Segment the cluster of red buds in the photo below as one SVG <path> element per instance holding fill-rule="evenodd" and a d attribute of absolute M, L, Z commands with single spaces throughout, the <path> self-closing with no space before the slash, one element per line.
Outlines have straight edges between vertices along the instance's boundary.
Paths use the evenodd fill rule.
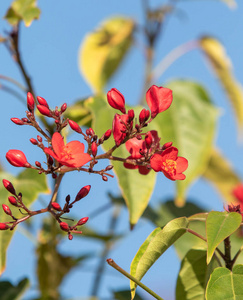
<path fill-rule="evenodd" d="M 132 108 L 126 112 L 124 95 L 113 87 L 107 94 L 107 99 L 110 106 L 115 109 L 119 110 L 122 114 L 115 113 L 112 125 L 112 129 L 108 129 L 102 136 L 98 137 L 93 128 L 87 128 L 84 132 L 81 128 L 74 120 L 66 119 L 63 115 L 67 108 L 67 103 L 63 104 L 60 109 L 56 108 L 52 110 L 44 98 L 38 96 L 36 101 L 30 92 L 27 95 L 27 106 L 26 117 L 21 119 L 12 117 L 11 121 L 18 125 L 26 125 L 34 127 L 38 132 L 37 138 L 30 138 L 31 144 L 41 149 L 46 154 L 46 160 L 44 163 L 45 168 L 40 161 L 35 161 L 34 165 L 27 161 L 25 154 L 20 150 L 11 149 L 6 153 L 6 158 L 10 164 L 16 167 L 22 167 L 34 169 L 40 173 L 49 174 L 60 183 L 63 175 L 68 172 L 77 170 L 101 175 L 103 181 L 108 181 L 108 176 L 113 177 L 109 172 L 114 167 L 108 164 L 104 169 L 98 170 L 93 170 L 100 159 L 116 160 L 122 162 L 124 167 L 130 169 L 138 169 L 139 173 L 146 175 L 152 170 L 156 172 L 162 171 L 166 177 L 172 180 L 182 180 L 186 178 L 183 172 L 188 168 L 188 161 L 183 157 L 178 156 L 178 149 L 172 146 L 172 141 L 161 146 L 159 137 L 157 131 L 152 130 L 144 133 L 143 129 L 149 125 L 158 114 L 168 109 L 173 101 L 172 92 L 170 89 L 153 85 L 146 93 L 146 99 L 149 109 L 142 109 L 137 119 Z M 4 180 L 4 186 L 15 196 L 11 196 L 9 202 L 20 209 L 25 210 L 26 216 L 18 220 L 12 216 L 11 210 L 6 206 L 4 206 L 4 212 L 12 217 L 13 221 L 6 223 L 0 223 L 0 230 L 9 229 L 13 229 L 17 224 L 30 217 L 36 214 L 49 211 L 56 219 L 60 223 L 60 228 L 68 233 L 70 239 L 72 239 L 72 232 L 80 233 L 76 228 L 87 222 L 88 218 L 82 218 L 75 226 L 70 226 L 61 220 L 62 214 L 69 212 L 75 202 L 84 197 L 85 191 L 88 193 L 91 188 L 84 187 L 79 193 L 74 201 L 70 204 L 70 197 L 66 197 L 66 203 L 62 209 L 52 196 L 52 198 L 47 208 L 34 212 L 29 210 L 23 203 L 21 194 L 16 195 L 15 191 L 9 189 L 11 185 L 6 184 L 7 180 Z M 65 143 L 61 131 L 68 125 L 74 131 L 82 136 L 87 145 L 86 152 L 84 143 L 77 140 Z M 36 119 L 35 112 L 35 106 L 42 116 L 42 122 L 46 117 L 54 120 L 54 127 L 51 132 L 42 129 Z M 114 142 L 114 146 L 105 153 L 98 155 L 98 147 L 111 137 L 113 134 Z M 126 158 L 112 156 L 114 151 L 123 144 L 131 155 Z M 55 196 L 57 191 L 53 191 Z"/>

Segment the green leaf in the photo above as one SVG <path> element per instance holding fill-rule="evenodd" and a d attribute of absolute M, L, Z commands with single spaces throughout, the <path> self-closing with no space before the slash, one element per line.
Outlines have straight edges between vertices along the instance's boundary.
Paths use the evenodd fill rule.
<path fill-rule="evenodd" d="M 29 287 L 29 280 L 26 278 L 22 280 L 15 286 L 10 283 L 11 282 L 5 281 L 1 281 L 0 284 L 0 290 L 1 300 L 20 300 L 25 292 Z"/>
<path fill-rule="evenodd" d="M 213 106 L 207 93 L 201 85 L 195 82 L 178 80 L 171 82 L 168 86 L 173 92 L 173 101 L 171 106 L 168 110 L 157 116 L 153 122 L 157 123 L 159 127 L 159 136 L 161 136 L 164 142 L 172 141 L 175 147 L 179 148 L 179 155 L 184 157 L 189 161 L 189 166 L 185 173 L 187 179 L 180 181 L 179 179 L 176 183 L 177 187 L 176 205 L 180 206 L 184 205 L 186 191 L 189 186 L 203 173 L 207 166 L 209 160 L 214 139 L 218 113 L 217 109 Z"/>
<path fill-rule="evenodd" d="M 187 231 L 188 223 L 187 218 L 183 217 L 181 218 L 175 219 L 171 221 L 163 228 L 159 227 L 154 230 L 147 238 L 144 242 L 139 249 L 132 262 L 130 268 L 131 275 L 140 281 L 146 273 L 159 257 L 178 239 Z M 132 299 L 134 299 L 136 287 L 135 283 L 131 281 L 130 283 L 131 293 Z"/>
<path fill-rule="evenodd" d="M 212 183 L 225 200 L 229 203 L 231 203 L 235 202 L 235 198 L 232 194 L 232 190 L 234 189 L 236 185 L 240 183 L 241 181 L 240 177 L 235 173 L 231 165 L 230 164 L 219 151 L 213 149 L 211 155 L 207 169 L 203 172 L 203 177 Z"/>
<path fill-rule="evenodd" d="M 23 196 L 23 200 L 24 204 L 28 207 L 35 201 L 40 193 L 48 193 L 49 191 L 47 184 L 46 177 L 44 174 L 40 174 L 35 170 L 30 169 L 26 169 L 17 176 L 18 177 L 13 177 L 13 175 L 4 172 L 0 172 L 0 180 L 6 179 L 11 181 L 17 193 L 21 192 Z M 0 231 L 0 275 L 4 271 L 5 267 L 6 259 L 6 252 L 11 239 L 15 231 Z M 5 204 L 9 205 L 7 199 L 11 194 L 4 188 L 0 188 L 0 197 Z M 23 216 L 16 207 L 11 208 L 12 212 L 15 217 L 19 218 Z M 9 222 L 13 220 L 6 214 L 2 214 L 0 221 L 3 222 Z"/>
<path fill-rule="evenodd" d="M 234 212 L 230 213 L 226 212 L 219 212 L 213 211 L 208 214 L 208 216 L 206 222 L 206 233 L 208 246 L 207 259 L 207 263 L 209 264 L 216 248 L 223 240 L 229 236 L 238 229 L 241 223 L 242 219 L 242 218 L 241 214 Z"/>
<path fill-rule="evenodd" d="M 231 62 L 225 51 L 224 47 L 222 45 L 218 40 L 214 38 L 209 36 L 205 36 L 200 39 L 200 44 L 203 51 L 209 60 L 216 74 L 227 94 L 231 104 L 235 112 L 237 121 L 239 126 L 242 127 L 243 123 L 243 93 L 242 86 L 238 83 L 233 74 Z"/>
<path fill-rule="evenodd" d="M 177 281 L 176 292 L 176 300 L 205 300 L 205 293 L 206 287 L 209 277 L 212 272 L 218 265 L 216 259 L 212 259 L 211 263 L 207 266 L 206 261 L 207 253 L 206 249 L 191 249 L 186 255 L 182 261 L 180 270 Z"/>
<path fill-rule="evenodd" d="M 207 286 L 206 295 L 206 300 L 243 300 L 243 265 L 235 265 L 233 268 L 232 273 L 229 269 L 221 267 L 215 269 L 211 276 Z"/>
<path fill-rule="evenodd" d="M 121 63 L 126 54 L 130 48 L 133 40 L 134 20 L 122 17 L 114 17 L 107 20 L 98 28 L 93 32 L 87 35 L 80 48 L 79 57 L 79 67 L 83 75 L 94 91 L 99 92 L 102 90 Z"/>
<path fill-rule="evenodd" d="M 113 298 L 117 300 L 126 300 L 130 299 L 131 295 L 131 294 L 130 290 L 123 290 L 121 291 L 116 291 L 114 292 L 113 290 Z M 142 300 L 145 298 L 143 298 L 138 294 L 137 293 L 134 299 L 135 300 Z"/>
<path fill-rule="evenodd" d="M 40 9 L 36 7 L 37 1 L 35 0 L 15 0 L 11 5 L 4 18 L 12 25 L 17 25 L 22 19 L 27 27 L 31 25 L 31 24 L 34 19 L 38 19 L 40 14 Z"/>
<path fill-rule="evenodd" d="M 123 167 L 123 163 L 115 161 L 111 161 L 111 163 L 114 167 L 113 169 L 117 177 L 119 186 L 121 190 L 122 195 L 126 203 L 129 213 L 129 218 L 131 226 L 135 225 L 143 213 L 147 206 L 153 191 L 155 183 L 156 177 L 155 172 L 151 172 L 147 175 L 143 175 L 139 174 L 138 170 L 133 170 L 127 169 Z M 105 132 L 105 131 L 111 128 L 114 115 L 114 110 L 107 103 L 106 99 L 100 96 L 98 97 L 90 98 L 86 103 L 87 107 L 92 111 L 93 120 L 92 127 L 95 131 L 95 132 L 100 138 Z M 114 156 L 125 158 L 131 154 L 126 150 L 125 145 L 121 145 L 119 148 L 114 151 Z M 103 144 L 104 151 L 107 151 L 115 145 L 113 137 L 112 137 Z M 141 111 L 141 107 L 136 107 L 134 110 L 137 116 L 136 112 Z"/>

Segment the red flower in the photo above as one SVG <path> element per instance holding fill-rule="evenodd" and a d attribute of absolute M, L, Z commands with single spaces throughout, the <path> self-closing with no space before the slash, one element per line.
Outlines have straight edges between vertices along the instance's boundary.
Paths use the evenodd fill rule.
<path fill-rule="evenodd" d="M 150 87 L 146 94 L 146 100 L 149 107 L 151 111 L 151 118 L 155 118 L 157 114 L 166 110 L 169 108 L 172 102 L 173 97 L 172 94 L 172 90 L 162 87 L 158 87 L 154 85 Z"/>
<path fill-rule="evenodd" d="M 78 168 L 82 166 L 91 160 L 90 154 L 84 153 L 84 144 L 78 141 L 72 141 L 68 143 L 65 145 L 62 137 L 60 133 L 56 132 L 55 132 L 52 137 L 52 144 L 53 152 L 51 149 L 47 148 L 44 149 L 45 153 L 49 154 L 61 164 L 69 167 Z"/>
<path fill-rule="evenodd" d="M 242 205 L 243 207 L 243 184 L 241 184 L 243 183 L 239 184 L 233 189 L 232 193 L 233 195 Z"/>
<path fill-rule="evenodd" d="M 24 167 L 29 168 L 31 165 L 28 163 L 25 155 L 22 151 L 18 150 L 12 150 L 14 149 L 10 150 L 6 153 L 6 158 L 10 164 L 16 167 Z"/>
<path fill-rule="evenodd" d="M 178 157 L 178 149 L 175 147 L 170 147 L 166 149 L 162 152 L 163 153 L 157 154 L 157 153 L 152 156 L 150 160 L 150 164 L 152 169 L 157 172 L 162 171 L 166 177 L 172 180 L 183 180 L 187 177 L 181 172 L 184 172 L 188 167 L 188 160 L 183 157 Z"/>
<path fill-rule="evenodd" d="M 127 134 L 127 129 L 126 125 L 128 125 L 129 117 L 127 114 L 119 115 L 120 114 L 115 114 L 112 127 L 113 135 L 116 145 L 118 146 L 122 143 L 125 138 Z"/>
<path fill-rule="evenodd" d="M 125 114 L 126 113 L 125 106 L 125 101 L 124 97 L 116 88 L 112 88 L 107 94 L 107 99 L 110 106 L 121 111 L 121 112 Z"/>

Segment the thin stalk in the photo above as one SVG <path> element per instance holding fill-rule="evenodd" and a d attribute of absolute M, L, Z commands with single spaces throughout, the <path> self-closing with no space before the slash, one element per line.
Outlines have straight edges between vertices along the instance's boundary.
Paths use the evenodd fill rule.
<path fill-rule="evenodd" d="M 230 237 L 228 237 L 224 240 L 225 252 L 225 267 L 232 271 L 233 264 L 231 258 L 231 248 Z"/>
<path fill-rule="evenodd" d="M 19 99 L 22 104 L 26 105 L 26 101 L 18 92 L 11 88 L 5 85 L 1 84 L 0 85 L 0 89 L 14 96 L 18 99 Z"/>
<path fill-rule="evenodd" d="M 119 272 L 135 283 L 146 291 L 155 298 L 159 300 L 163 300 L 163 298 L 162 298 L 155 293 L 155 292 L 150 289 L 145 285 L 138 280 L 123 269 L 115 263 L 113 259 L 109 258 L 111 259 L 107 259 L 107 263 Z"/>
<path fill-rule="evenodd" d="M 4 80 L 12 83 L 18 87 L 24 92 L 26 93 L 27 91 L 25 87 L 17 81 L 10 77 L 4 75 L 0 75 L 0 79 L 3 79 Z"/>
<path fill-rule="evenodd" d="M 51 209 L 51 202 L 52 204 L 55 200 L 56 201 L 59 188 L 61 182 L 64 175 L 65 174 L 60 173 L 62 174 L 59 174 L 56 180 L 53 193 L 52 197 L 48 206 L 49 209 Z"/>

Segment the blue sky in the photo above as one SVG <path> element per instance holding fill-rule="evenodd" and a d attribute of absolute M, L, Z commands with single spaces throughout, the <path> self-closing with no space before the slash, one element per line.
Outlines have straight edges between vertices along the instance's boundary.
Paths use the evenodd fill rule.
<path fill-rule="evenodd" d="M 81 42 L 87 33 L 91 31 L 106 18 L 116 15 L 123 15 L 131 17 L 141 24 L 144 20 L 140 1 L 130 0 L 117 1 L 111 0 L 78 0 L 68 1 L 61 0 L 57 1 L 38 1 L 42 13 L 39 21 L 35 21 L 28 29 L 21 25 L 20 48 L 26 68 L 33 78 L 34 87 L 38 94 L 46 99 L 51 107 L 59 106 L 66 101 L 69 105 L 76 100 L 91 94 L 90 88 L 80 74 L 78 67 L 78 52 Z M 170 16 L 166 23 L 162 37 L 157 45 L 155 61 L 155 67 L 167 53 L 179 45 L 204 35 L 211 35 L 219 39 L 225 47 L 233 63 L 235 76 L 239 82 L 243 83 L 243 62 L 242 58 L 243 48 L 242 38 L 243 26 L 243 1 L 237 1 L 238 9 L 231 10 L 221 1 L 202 1 L 179 1 L 175 15 Z M 157 83 L 162 84 L 176 78 L 185 78 L 199 81 L 207 88 L 214 102 L 220 109 L 221 114 L 219 120 L 217 137 L 215 143 L 232 162 L 239 174 L 243 177 L 242 154 L 242 145 L 237 142 L 236 126 L 230 105 L 220 85 L 199 50 L 195 50 L 177 60 L 163 75 Z M 0 90 L 0 95 L 3 114 L 0 120 L 1 136 L 0 161 L 8 171 L 16 173 L 16 169 L 8 165 L 4 157 L 9 148 L 23 149 L 30 161 L 37 160 L 28 141 L 34 135 L 32 130 L 18 127 L 9 121 L 11 117 L 23 117 L 26 108 L 11 95 Z M 107 86 L 107 91 L 114 86 L 123 93 L 128 104 L 136 104 L 143 84 L 144 60 L 142 49 L 143 40 L 139 37 L 139 41 L 125 59 L 124 63 Z M 17 233 L 9 249 L 6 271 L 2 278 L 16 281 L 25 276 L 33 276 L 35 259 L 33 245 L 21 233 Z M 174 300 L 175 273 L 180 269 L 174 251 L 170 249 L 155 265 L 144 278 L 143 282 L 167 300 Z M 76 175 L 69 174 L 63 183 L 69 187 L 69 191 L 73 196 L 84 185 L 91 184 L 97 193 L 84 200 L 80 208 L 81 217 L 88 215 L 103 203 L 107 203 L 106 194 L 108 190 L 118 194 L 117 180 L 109 180 L 109 184 L 101 182 L 100 178 L 79 174 L 78 180 Z M 128 236 L 115 247 L 110 256 L 127 270 L 138 248 L 153 228 L 151 224 L 141 220 L 133 232 L 129 232 L 127 212 L 124 209 L 119 230 L 128 232 Z M 83 297 L 89 294 L 93 277 L 87 266 L 85 272 L 77 269 L 65 280 L 61 290 L 68 297 Z M 204 205 L 210 209 L 222 209 L 222 203 L 216 192 L 205 182 L 200 180 L 190 188 L 189 196 L 197 200 L 199 204 Z M 0 74 L 11 77 L 23 83 L 20 72 L 4 46 L 0 44 Z M 107 274 L 102 285 L 101 296 L 106 298 L 114 287 L 128 288 L 128 281 L 107 267 Z M 174 184 L 160 175 L 150 205 L 155 206 L 163 199 L 174 195 Z M 94 244 L 84 239 L 78 239 L 78 241 L 66 242 L 61 245 L 63 251 L 78 254 L 84 249 L 92 251 Z M 108 228 L 104 217 L 100 216 L 89 225 L 99 226 L 100 230 Z M 0 14 L 4 14 L 11 1 L 6 0 L 0 2 Z M 0 19 L 0 34 L 10 29 L 6 21 Z M 166 2 L 151 0 L 152 5 Z M 29 297 L 35 294 L 35 289 L 32 288 Z M 60 192 L 65 196 L 66 189 Z M 95 250 L 101 249 L 99 244 Z M 19 259 L 20 253 L 23 259 Z"/>

